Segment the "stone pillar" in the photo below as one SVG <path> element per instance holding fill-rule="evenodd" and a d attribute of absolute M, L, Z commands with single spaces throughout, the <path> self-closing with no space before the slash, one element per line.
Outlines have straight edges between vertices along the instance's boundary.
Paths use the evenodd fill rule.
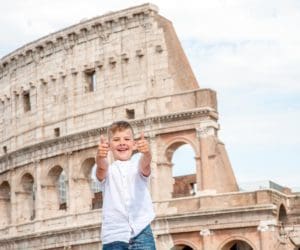
<path fill-rule="evenodd" d="M 41 201 L 43 205 L 43 210 L 41 216 L 45 219 L 56 215 L 59 208 L 58 200 L 57 187 L 53 184 L 43 184 L 41 187 Z"/>
<path fill-rule="evenodd" d="M 197 180 L 198 191 L 208 193 L 216 193 L 215 178 L 213 166 L 211 166 L 209 158 L 211 144 L 210 139 L 211 138 L 216 135 L 216 130 L 218 126 L 216 122 L 212 121 L 203 121 L 202 123 L 201 121 L 199 128 L 197 128 L 197 138 L 199 139 L 200 149 L 200 161 L 201 171 L 197 171 Z M 200 182 L 199 184 L 198 182 L 199 180 Z"/>
<path fill-rule="evenodd" d="M 45 122 L 44 123 L 45 109 L 45 105 L 47 98 L 50 98 L 46 95 L 48 94 L 46 90 L 49 87 L 46 85 L 50 84 L 44 79 L 40 79 L 40 82 L 38 86 L 37 87 L 37 110 L 37 114 L 39 121 L 40 125 L 41 123 L 42 125 L 40 129 L 41 130 L 37 130 L 37 137 L 42 139 L 42 141 L 45 137 L 45 127 L 43 126 Z"/>
<path fill-rule="evenodd" d="M 203 189 L 202 184 L 203 186 L 202 179 L 202 169 L 201 160 L 200 156 L 195 156 L 194 159 L 195 157 L 196 171 L 196 178 L 197 188 L 196 193 L 198 193 Z"/>
<path fill-rule="evenodd" d="M 18 203 L 17 197 L 17 193 L 18 189 L 17 184 L 19 184 L 19 181 L 18 183 L 17 178 L 15 170 L 12 171 L 10 182 L 11 184 L 11 224 L 15 225 L 18 224 L 18 212 L 17 201 Z"/>
<path fill-rule="evenodd" d="M 274 239 L 272 238 L 277 237 L 273 234 L 275 233 L 276 222 L 275 220 L 272 220 L 268 221 L 260 221 L 260 223 L 257 229 L 259 233 L 260 243 L 260 250 L 271 250 L 276 249 L 276 246 L 274 244 Z M 279 249 L 285 249 L 283 247 Z M 277 242 L 276 240 L 275 242 Z"/>
<path fill-rule="evenodd" d="M 173 164 L 166 162 L 161 162 L 157 163 L 157 172 L 156 183 L 157 195 L 156 200 L 164 200 L 171 199 L 172 197 L 172 193 L 173 189 L 174 179 L 172 175 L 172 168 Z"/>
<path fill-rule="evenodd" d="M 152 170 L 151 177 L 151 184 L 150 189 L 152 196 L 153 201 L 163 200 L 172 198 L 173 185 L 172 168 L 172 164 L 165 161 L 164 152 L 159 152 L 159 148 L 157 144 L 157 139 L 155 133 L 151 129 L 151 122 L 145 122 L 145 131 L 151 131 L 145 133 L 145 136 L 149 138 L 149 142 L 151 150 L 152 155 L 151 172 Z"/>
<path fill-rule="evenodd" d="M 158 175 L 157 163 L 158 159 L 158 152 L 157 147 L 155 134 L 154 133 L 150 133 L 149 136 L 150 141 L 149 141 L 151 153 L 152 153 L 151 171 L 150 184 L 150 192 L 153 200 L 157 200 L 159 194 L 159 190 L 157 181 Z"/>
<path fill-rule="evenodd" d="M 12 116 L 11 125 L 11 129 L 12 127 L 14 131 L 18 131 L 17 125 L 18 126 L 17 122 L 18 112 L 18 105 L 20 102 L 20 98 L 21 100 L 19 93 L 16 92 L 18 91 L 14 91 L 11 95 L 11 118 Z M 12 144 L 11 146 L 12 148 L 16 148 L 18 147 L 17 142 L 17 137 L 14 137 L 14 140 L 12 140 Z"/>
<path fill-rule="evenodd" d="M 174 246 L 173 240 L 171 234 L 162 234 L 164 235 L 160 235 L 156 237 L 155 238 L 156 246 L 157 250 L 159 250 L 172 249 Z"/>
<path fill-rule="evenodd" d="M 76 201 L 74 193 L 76 192 L 76 185 L 74 182 L 74 181 L 73 177 L 77 175 L 72 172 L 77 169 L 74 167 L 72 167 L 73 163 L 71 159 L 72 159 L 72 153 L 70 150 L 69 152 L 65 152 L 64 157 L 64 163 L 67 180 L 66 187 L 66 196 L 67 210 L 69 214 L 77 213 L 76 212 L 77 207 L 76 205 Z"/>
<path fill-rule="evenodd" d="M 205 120 L 207 121 L 202 121 L 197 129 L 197 137 L 199 138 L 200 152 L 200 160 L 201 170 L 197 174 L 202 176 L 197 178 L 197 180 L 201 180 L 199 191 L 204 194 L 212 194 L 224 192 L 231 192 L 239 190 L 232 170 L 230 162 L 227 156 L 225 148 L 223 143 L 219 141 L 217 135 L 218 125 L 216 121 L 212 120 Z"/>
<path fill-rule="evenodd" d="M 17 191 L 16 193 L 15 191 L 17 203 L 16 209 L 17 207 L 17 224 L 28 222 L 31 220 L 32 213 L 33 207 L 33 202 L 31 199 L 31 197 L 32 193 L 27 191 Z"/>
<path fill-rule="evenodd" d="M 213 235 L 211 230 L 206 228 L 204 229 L 202 229 L 199 234 L 200 234 L 201 237 L 202 235 L 202 250 L 207 250 L 216 249 L 216 248 L 213 243 L 214 243 L 213 240 Z"/>
<path fill-rule="evenodd" d="M 92 200 L 94 195 L 91 188 L 91 172 L 83 173 L 87 170 L 83 170 L 81 164 L 86 164 L 81 162 L 80 161 L 82 153 L 74 152 L 72 154 L 68 152 L 66 163 L 67 164 L 69 182 L 68 184 L 69 188 L 68 199 L 69 201 L 68 206 L 68 211 L 73 214 L 80 212 L 86 212 L 92 210 Z M 92 161 L 94 162 L 89 162 L 90 166 L 84 166 L 87 167 L 91 167 L 96 162 Z M 84 196 L 82 195 L 84 192 Z"/>
<path fill-rule="evenodd" d="M 69 78 L 68 77 L 67 88 L 68 102 L 67 107 L 69 115 L 75 116 L 76 114 L 75 109 L 76 111 L 76 91 L 77 85 L 76 87 L 77 81 L 77 77 L 78 73 L 76 69 L 75 68 L 71 68 L 71 74 Z"/>
<path fill-rule="evenodd" d="M 35 209 L 35 219 L 39 220 L 40 219 L 42 218 L 43 214 L 43 205 L 41 188 L 42 182 L 42 171 L 40 166 L 41 162 L 38 160 L 36 160 L 33 162 L 35 171 L 34 183 L 35 183 L 34 187 L 35 197 L 35 205 L 34 203 Z"/>

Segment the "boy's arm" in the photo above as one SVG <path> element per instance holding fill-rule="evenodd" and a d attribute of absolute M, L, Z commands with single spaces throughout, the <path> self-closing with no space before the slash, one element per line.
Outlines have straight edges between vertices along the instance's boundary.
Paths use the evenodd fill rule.
<path fill-rule="evenodd" d="M 143 176 L 147 177 L 150 176 L 151 172 L 151 165 L 150 167 L 152 157 L 149 146 L 148 141 L 144 138 L 144 134 L 142 131 L 140 140 L 138 140 L 137 145 L 137 147 L 138 151 L 142 153 L 142 155 L 139 162 L 139 168 Z"/>
<path fill-rule="evenodd" d="M 100 182 L 104 180 L 106 177 L 108 169 L 107 155 L 109 150 L 109 146 L 107 141 L 106 141 L 102 135 L 100 137 L 100 144 L 99 142 L 96 158 L 96 162 L 97 166 L 96 171 L 96 176 L 97 178 Z"/>

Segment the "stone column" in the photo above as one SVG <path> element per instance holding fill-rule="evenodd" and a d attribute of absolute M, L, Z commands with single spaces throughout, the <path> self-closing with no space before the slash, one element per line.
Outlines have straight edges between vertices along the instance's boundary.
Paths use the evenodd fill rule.
<path fill-rule="evenodd" d="M 150 186 L 150 192 L 153 200 L 157 200 L 159 192 L 158 183 L 157 184 L 158 173 L 157 164 L 158 158 L 158 154 L 156 141 L 156 137 L 154 133 L 149 133 L 150 141 L 149 139 L 150 148 L 152 155 L 151 169 Z"/>
<path fill-rule="evenodd" d="M 274 239 L 272 238 L 277 237 L 273 234 L 275 233 L 276 222 L 275 220 L 272 220 L 268 221 L 260 221 L 260 223 L 257 229 L 259 233 L 260 243 L 260 250 L 272 250 L 276 248 L 276 247 L 274 244 Z M 279 249 L 286 249 L 283 247 Z"/>
<path fill-rule="evenodd" d="M 67 152 L 65 152 L 64 157 L 64 163 L 66 174 L 67 179 L 66 192 L 66 196 L 67 210 L 69 214 L 77 213 L 76 212 L 76 201 L 74 198 L 74 192 L 76 187 L 74 183 L 73 176 L 74 176 L 73 171 L 76 168 L 72 167 L 72 160 L 71 162 L 72 152 L 70 151 Z"/>
<path fill-rule="evenodd" d="M 16 171 L 14 170 L 12 170 L 11 178 L 9 182 L 11 183 L 11 224 L 16 225 L 14 224 L 18 224 L 18 214 L 17 201 L 18 203 L 17 196 L 17 191 L 19 191 L 17 185 L 19 185 L 19 183 L 17 180 Z"/>
<path fill-rule="evenodd" d="M 172 193 L 173 189 L 174 179 L 172 175 L 172 168 L 173 164 L 166 162 L 158 162 L 156 165 L 157 170 L 156 179 L 156 195 L 155 200 L 164 200 L 171 199 L 172 197 Z"/>
<path fill-rule="evenodd" d="M 199 155 L 198 155 L 194 157 L 196 166 L 196 178 L 197 188 L 196 193 L 198 193 L 203 189 L 202 184 L 203 186 L 202 179 L 202 170 L 201 159 Z"/>
<path fill-rule="evenodd" d="M 69 78 L 68 79 L 67 85 L 68 101 L 68 109 L 69 115 L 75 116 L 76 114 L 75 110 L 76 110 L 76 101 L 77 94 L 76 96 L 77 86 L 77 82 L 78 72 L 75 68 L 71 68 L 71 74 Z"/>
<path fill-rule="evenodd" d="M 43 219 L 47 219 L 48 218 L 56 215 L 58 210 L 58 201 L 57 203 L 58 198 L 57 191 L 57 187 L 53 184 L 42 184 L 41 187 L 40 191 L 41 193 L 41 199 L 42 205 L 43 210 L 41 211 L 40 215 Z"/>
<path fill-rule="evenodd" d="M 152 162 L 151 166 L 153 173 L 152 171 L 151 178 L 151 187 L 152 197 L 154 201 L 164 200 L 172 198 L 172 194 L 174 181 L 172 174 L 172 164 L 166 161 L 165 157 L 164 156 L 164 152 L 159 152 L 157 142 L 154 137 L 151 140 Z"/>
<path fill-rule="evenodd" d="M 215 178 L 213 166 L 211 166 L 209 158 L 209 153 L 210 147 L 209 149 L 211 143 L 209 139 L 215 136 L 216 134 L 216 130 L 218 126 L 216 122 L 209 120 L 208 121 L 204 121 L 200 123 L 200 125 L 197 129 L 197 138 L 199 139 L 200 149 L 200 161 L 201 171 L 197 171 L 197 180 L 198 191 L 203 192 L 212 193 L 216 193 Z M 199 180 L 200 182 L 199 184 L 198 182 Z"/>
<path fill-rule="evenodd" d="M 35 184 L 34 188 L 35 196 L 35 205 L 34 203 L 35 209 L 35 219 L 38 220 L 42 218 L 43 214 L 43 209 L 42 192 L 41 188 L 42 184 L 42 173 L 40 165 L 42 163 L 38 160 L 36 160 L 32 163 L 34 164 L 35 174 L 34 178 Z"/>
<path fill-rule="evenodd" d="M 162 234 L 164 235 L 160 235 L 155 237 L 156 247 L 159 250 L 170 249 L 174 249 L 174 245 L 173 240 L 171 234 Z"/>
<path fill-rule="evenodd" d="M 20 98 L 21 100 L 19 93 L 16 92 L 18 91 L 13 91 L 13 93 L 11 93 L 11 118 L 12 116 L 11 123 L 11 129 L 12 127 L 14 131 L 18 131 L 17 125 L 18 126 L 17 122 L 18 112 L 18 105 L 20 102 Z M 16 148 L 18 147 L 17 143 L 17 139 L 15 136 L 13 141 L 12 139 L 12 145 L 11 143 L 12 148 Z"/>
<path fill-rule="evenodd" d="M 46 85 L 50 84 L 44 79 L 40 79 L 40 82 L 38 86 L 37 87 L 37 114 L 39 121 L 39 122 L 41 125 L 40 129 L 37 130 L 38 136 L 39 139 L 42 140 L 45 138 L 45 129 L 44 124 L 45 124 L 44 120 L 45 114 L 46 99 L 48 98 L 46 90 L 49 87 Z"/>
<path fill-rule="evenodd" d="M 205 250 L 216 249 L 216 246 L 214 246 L 213 237 L 212 231 L 210 229 L 204 228 L 206 229 L 202 229 L 199 233 L 201 237 L 202 235 L 202 250 Z"/>

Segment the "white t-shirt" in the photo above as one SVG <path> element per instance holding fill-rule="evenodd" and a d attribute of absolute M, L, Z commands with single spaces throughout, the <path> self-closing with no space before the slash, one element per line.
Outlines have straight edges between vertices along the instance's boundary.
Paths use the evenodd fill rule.
<path fill-rule="evenodd" d="M 109 166 L 106 178 L 101 182 L 102 192 L 103 190 L 102 228 L 101 232 L 102 244 L 105 244 L 117 241 L 129 242 L 131 238 L 135 237 L 137 235 L 153 220 L 155 216 L 152 203 L 147 183 L 149 177 L 145 177 L 140 173 L 137 162 L 131 160 L 126 161 L 115 161 Z"/>

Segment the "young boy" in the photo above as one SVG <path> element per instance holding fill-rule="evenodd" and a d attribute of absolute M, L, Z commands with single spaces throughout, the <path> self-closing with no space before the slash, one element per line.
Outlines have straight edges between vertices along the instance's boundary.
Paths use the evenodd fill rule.
<path fill-rule="evenodd" d="M 119 121 L 113 123 L 108 130 L 108 141 L 101 135 L 96 158 L 97 168 L 96 175 L 101 184 L 103 193 L 102 228 L 101 233 L 103 250 L 139 249 L 156 250 L 150 223 L 155 218 L 151 199 L 147 185 L 147 181 L 151 171 L 150 165 L 151 161 L 151 154 L 148 143 L 142 131 L 141 138 L 135 143 L 133 136 L 133 130 L 130 124 L 125 121 Z M 138 163 L 131 159 L 134 150 L 137 150 L 142 154 Z M 107 161 L 107 157 L 109 150 L 113 154 L 114 162 L 109 166 Z"/>

